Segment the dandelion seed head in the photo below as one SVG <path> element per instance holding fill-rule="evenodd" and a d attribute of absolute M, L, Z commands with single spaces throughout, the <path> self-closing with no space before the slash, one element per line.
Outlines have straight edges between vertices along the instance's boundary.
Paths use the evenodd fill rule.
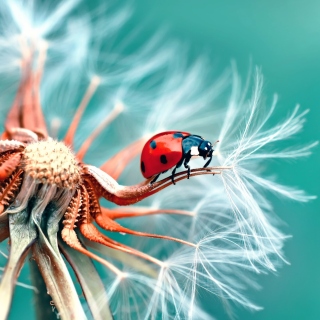
<path fill-rule="evenodd" d="M 47 141 L 41 141 L 28 144 L 24 151 L 23 159 L 25 172 L 31 177 L 45 184 L 56 184 L 58 187 L 74 189 L 79 183 L 81 179 L 80 174 L 80 168 L 74 155 L 64 143 L 52 140 Z"/>

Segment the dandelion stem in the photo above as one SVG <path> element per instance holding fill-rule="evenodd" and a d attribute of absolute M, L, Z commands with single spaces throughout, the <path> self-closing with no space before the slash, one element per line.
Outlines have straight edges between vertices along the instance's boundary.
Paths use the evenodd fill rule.
<path fill-rule="evenodd" d="M 67 268 L 61 256 L 56 254 L 45 239 L 42 234 L 39 234 L 40 238 L 34 244 L 32 247 L 33 256 L 38 266 L 42 276 L 45 281 L 48 293 L 52 298 L 57 308 L 62 319 L 86 319 L 86 318 L 76 291 L 71 278 L 67 270 Z"/>
<path fill-rule="evenodd" d="M 33 286 L 37 288 L 37 291 L 34 291 L 33 296 L 36 313 L 36 319 L 41 320 L 41 319 L 56 320 L 58 316 L 52 310 L 50 306 L 52 299 L 47 293 L 47 289 L 46 285 L 36 264 L 32 259 L 29 263 L 30 269 L 30 276 Z"/>
<path fill-rule="evenodd" d="M 60 240 L 59 243 L 59 247 L 63 254 L 66 258 L 72 267 L 76 275 L 85 296 L 91 312 L 93 319 L 100 320 L 112 320 L 113 318 L 109 306 L 108 301 L 108 297 L 102 280 L 91 259 L 85 255 L 79 253 L 68 246 L 64 242 Z"/>
<path fill-rule="evenodd" d="M 20 272 L 21 268 L 33 242 L 36 238 L 36 233 L 30 226 L 28 220 L 28 214 L 27 210 L 22 210 L 21 212 L 9 216 L 9 223 L 11 244 L 9 258 L 1 280 L 0 291 L 0 299 L 1 303 L 0 314 L 0 319 L 6 319 L 10 308 L 13 292 L 16 282 L 16 280 Z"/>

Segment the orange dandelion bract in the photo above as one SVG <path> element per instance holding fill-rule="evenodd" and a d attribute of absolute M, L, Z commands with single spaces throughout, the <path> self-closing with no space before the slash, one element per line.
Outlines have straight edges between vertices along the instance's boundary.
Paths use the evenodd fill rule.
<path fill-rule="evenodd" d="M 52 229 L 57 229 L 60 219 L 63 226 L 60 231 L 62 240 L 72 248 L 100 262 L 120 277 L 124 273 L 109 262 L 87 250 L 79 240 L 75 228 L 78 228 L 82 236 L 89 240 L 141 258 L 163 267 L 163 263 L 156 258 L 113 240 L 99 231 L 93 222 L 106 231 L 119 232 L 138 236 L 165 239 L 196 247 L 193 243 L 181 239 L 131 230 L 120 225 L 114 220 L 129 217 L 157 214 L 158 210 L 137 209 L 131 211 L 102 208 L 98 200 L 102 197 L 120 206 L 134 204 L 156 193 L 172 184 L 171 178 L 167 178 L 151 184 L 152 178 L 133 186 L 121 186 L 115 180 L 126 166 L 140 151 L 144 143 L 144 139 L 135 142 L 105 163 L 100 169 L 82 162 L 83 157 L 94 138 L 118 113 L 119 106 L 87 140 L 76 155 L 72 151 L 73 139 L 82 114 L 92 94 L 92 87 L 90 87 L 76 114 L 63 143 L 49 137 L 41 109 L 39 86 L 42 73 L 43 61 L 38 61 L 38 69 L 34 71 L 30 64 L 34 53 L 29 53 L 23 61 L 22 80 L 14 101 L 5 123 L 5 129 L 0 142 L 0 176 L 1 182 L 0 205 L 2 224 L 9 224 L 5 231 L 2 230 L 1 241 L 10 236 L 10 232 L 17 219 L 22 219 L 25 226 L 31 230 L 29 239 L 24 241 L 22 246 L 11 238 L 11 251 L 20 252 L 13 257 L 19 261 L 18 267 L 11 273 L 5 273 L 2 286 L 18 274 L 27 252 L 31 251 L 33 257 L 36 261 L 46 281 L 45 266 L 37 253 L 39 246 L 38 238 L 44 237 L 43 241 L 53 248 L 59 250 L 57 246 L 61 246 L 52 233 Z M 46 282 L 50 295 L 63 317 L 74 317 L 74 310 L 67 311 L 68 300 L 61 301 L 53 287 L 53 283 Z M 219 174 L 223 167 L 191 169 L 191 177 L 206 174 Z M 43 227 L 43 213 L 50 205 L 56 207 L 56 212 L 47 219 L 55 222 L 54 227 L 47 225 L 47 229 Z M 0 312 L 0 318 L 4 318 L 9 310 L 11 295 L 2 298 L 7 302 Z M 161 213 L 191 215 L 189 211 L 175 210 L 161 210 Z M 187 172 L 175 174 L 177 182 L 187 177 Z M 13 262 L 10 254 L 7 268 Z M 44 52 L 39 52 L 39 59 L 43 59 Z M 14 250 L 16 245 L 21 246 L 20 250 Z M 95 77 L 92 83 L 98 82 Z M 28 215 L 31 209 L 31 220 Z M 33 223 L 37 228 L 32 228 Z"/>

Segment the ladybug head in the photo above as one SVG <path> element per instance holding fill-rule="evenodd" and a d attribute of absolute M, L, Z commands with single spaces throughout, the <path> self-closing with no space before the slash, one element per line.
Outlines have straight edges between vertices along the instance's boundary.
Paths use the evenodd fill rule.
<path fill-rule="evenodd" d="M 205 160 L 208 157 L 212 157 L 213 150 L 213 146 L 211 142 L 209 141 L 203 140 L 205 141 L 202 141 L 198 148 L 199 152 L 199 156 L 202 156 Z"/>

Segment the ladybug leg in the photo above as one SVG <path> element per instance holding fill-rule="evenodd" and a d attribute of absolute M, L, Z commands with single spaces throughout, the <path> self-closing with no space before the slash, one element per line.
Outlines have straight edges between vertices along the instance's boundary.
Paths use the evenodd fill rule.
<path fill-rule="evenodd" d="M 171 176 L 172 183 L 175 185 L 174 178 L 176 170 L 178 166 L 176 166 L 173 170 Z"/>
<path fill-rule="evenodd" d="M 166 170 L 162 172 L 155 176 L 155 178 L 149 183 L 152 184 L 155 182 L 156 182 L 156 181 L 160 175 L 168 171 L 169 170 Z"/>
<path fill-rule="evenodd" d="M 191 178 L 190 177 L 190 173 L 191 169 L 189 165 L 185 164 L 184 165 L 187 170 L 188 170 L 187 175 L 187 179 Z"/>
<path fill-rule="evenodd" d="M 155 182 L 156 182 L 156 181 L 159 177 L 161 174 L 160 172 L 159 174 L 155 176 L 155 178 L 149 183 L 152 184 Z"/>
<path fill-rule="evenodd" d="M 212 159 L 212 155 L 207 162 L 205 164 L 203 168 L 206 168 L 210 163 Z"/>
<path fill-rule="evenodd" d="M 171 176 L 171 180 L 174 185 L 175 185 L 174 177 L 175 175 L 176 169 L 180 167 L 182 164 L 185 158 L 183 157 L 178 163 L 173 170 Z"/>
<path fill-rule="evenodd" d="M 210 163 L 212 159 L 212 155 L 207 162 L 205 164 L 203 168 L 206 168 Z M 215 175 L 214 173 L 213 176 Z"/>
<path fill-rule="evenodd" d="M 187 179 L 191 178 L 190 177 L 190 170 L 191 170 L 189 165 L 188 164 L 191 158 L 191 154 L 189 152 L 185 158 L 184 163 L 184 167 L 188 170 L 187 175 Z"/>

